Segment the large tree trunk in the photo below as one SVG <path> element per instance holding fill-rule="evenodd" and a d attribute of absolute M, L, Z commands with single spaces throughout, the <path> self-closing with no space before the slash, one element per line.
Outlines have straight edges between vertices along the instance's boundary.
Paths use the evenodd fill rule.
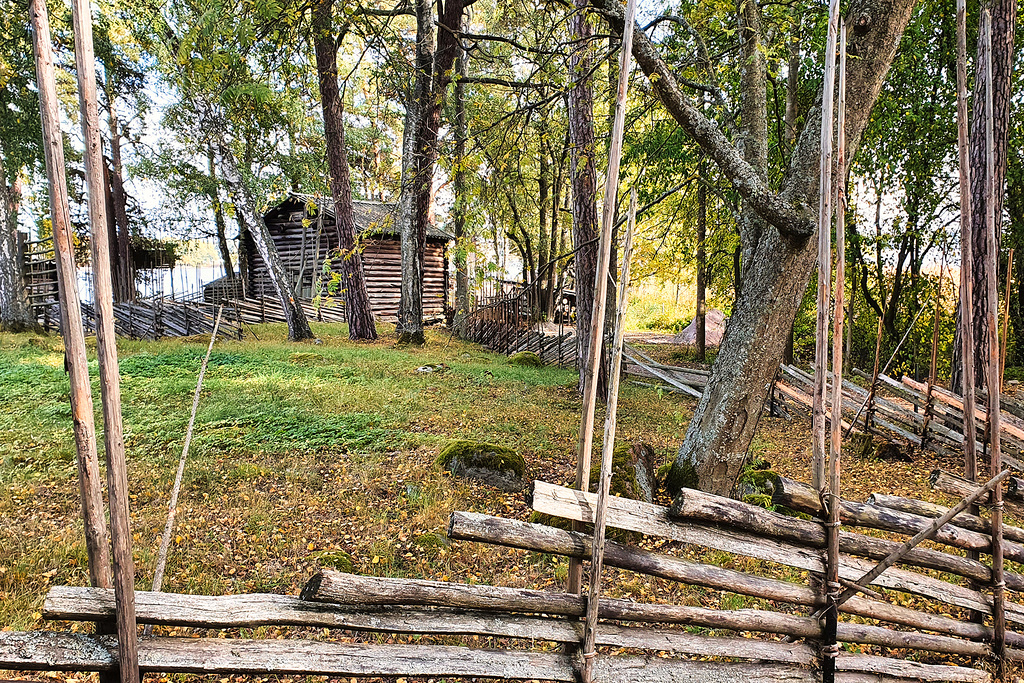
<path fill-rule="evenodd" d="M 29 303 L 22 270 L 21 256 L 18 246 L 17 224 L 18 208 L 20 200 L 20 184 L 15 176 L 16 170 L 8 171 L 5 167 L 3 157 L 0 155 L 0 329 L 11 331 L 19 331 L 34 327 L 35 323 Z M 15 180 L 9 183 L 7 176 L 10 171 Z"/>
<path fill-rule="evenodd" d="M 218 151 L 220 156 L 224 180 L 232 195 L 235 208 L 240 222 L 248 233 L 265 264 L 269 275 L 282 304 L 288 327 L 290 341 L 300 341 L 313 338 L 313 334 L 293 288 L 281 263 L 275 245 L 268 229 L 262 218 L 257 215 L 254 203 L 248 189 L 245 185 L 233 154 L 225 144 L 220 143 Z"/>
<path fill-rule="evenodd" d="M 416 13 L 417 21 L 415 75 L 413 86 L 407 101 L 403 146 L 401 191 L 397 215 L 397 222 L 401 238 L 401 255 L 402 273 L 401 292 L 396 331 L 399 343 L 424 344 L 423 321 L 423 253 L 425 249 L 425 232 L 421 235 L 420 230 L 425 228 L 425 223 L 419 220 L 420 204 L 424 182 L 422 171 L 424 166 L 421 160 L 424 119 L 430 96 L 434 47 L 432 4 L 430 0 L 416 0 Z M 429 186 L 425 190 L 429 196 Z"/>
<path fill-rule="evenodd" d="M 985 121 L 986 115 L 984 79 L 976 76 L 975 83 L 970 138 L 970 162 L 972 207 L 971 218 L 973 249 L 974 305 L 975 368 L 979 391 L 986 388 L 985 364 L 989 354 L 986 323 L 992 307 L 998 308 L 998 302 L 988 301 L 986 284 L 991 268 L 996 267 L 999 259 L 990 254 L 986 237 L 986 195 L 987 177 Z M 987 0 L 981 6 L 990 10 L 992 18 L 992 39 L 993 119 L 995 167 L 994 171 L 996 231 L 996 249 L 999 249 L 1000 230 L 1005 192 L 1011 104 L 1015 24 L 1017 12 L 1017 0 Z M 980 40 L 975 63 L 981 66 L 984 62 Z M 958 385 L 960 377 L 957 371 L 954 378 Z"/>
<path fill-rule="evenodd" d="M 689 485 L 720 494 L 729 494 L 743 462 L 785 346 L 785 338 L 793 322 L 815 261 L 813 207 L 817 207 L 820 103 L 808 112 L 807 123 L 791 158 L 779 192 L 773 190 L 745 154 L 740 152 L 679 88 L 672 73 L 644 32 L 635 30 L 634 56 L 669 113 L 718 165 L 745 201 L 744 212 L 756 214 L 761 232 L 751 244 L 743 271 L 743 285 L 710 377 L 670 474 L 673 486 Z M 853 159 L 877 96 L 913 9 L 914 0 L 855 0 L 848 13 L 852 30 L 849 53 L 855 57 L 848 68 L 848 91 L 859 95 L 848 102 L 846 124 L 848 159 Z M 623 10 L 618 0 L 594 0 L 606 13 L 616 31 L 623 27 Z M 749 239 L 757 221 L 743 221 Z M 847 169 L 840 169 L 838 177 L 844 177 Z"/>
<path fill-rule="evenodd" d="M 433 180 L 434 170 L 438 156 L 438 138 L 442 109 L 447 88 L 451 81 L 451 71 L 459 52 L 458 33 L 461 29 L 465 0 L 446 0 L 443 4 L 438 1 L 438 26 L 435 51 L 433 56 L 432 77 L 429 94 L 425 103 L 420 143 L 416 217 L 417 227 L 419 270 L 422 278 L 427 230 L 432 221 Z M 419 314 L 422 335 L 422 307 Z"/>
<path fill-rule="evenodd" d="M 374 319 L 367 292 L 361 253 L 355 239 L 355 226 L 343 115 L 343 103 L 338 89 L 337 49 L 332 27 L 332 14 L 333 0 L 322 0 L 316 5 L 313 28 L 315 49 L 321 96 L 328 161 L 341 256 L 341 272 L 350 340 L 376 340 L 377 334 Z"/>
<path fill-rule="evenodd" d="M 580 371 L 578 390 L 582 395 L 585 386 L 593 309 L 595 305 L 595 282 L 598 259 L 598 221 L 596 203 L 596 150 L 593 114 L 593 93 L 589 78 L 593 59 L 590 41 L 594 31 L 585 14 L 588 0 L 575 0 L 575 11 L 570 18 L 570 29 L 575 46 L 570 58 L 570 71 L 573 85 L 568 94 L 568 123 L 570 139 L 570 169 L 572 196 L 573 236 L 576 296 L 577 366 Z M 608 355 L 602 351 L 602 361 L 598 381 L 598 396 L 606 395 L 606 378 L 604 357 Z"/>

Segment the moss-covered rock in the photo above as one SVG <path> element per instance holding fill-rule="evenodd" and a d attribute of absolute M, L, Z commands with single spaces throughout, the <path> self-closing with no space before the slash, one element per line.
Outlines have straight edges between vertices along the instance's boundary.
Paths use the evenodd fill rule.
<path fill-rule="evenodd" d="M 612 495 L 653 503 L 653 497 L 657 487 L 657 473 L 656 454 L 650 445 L 640 442 L 633 444 L 626 442 L 618 442 L 613 450 L 612 467 L 612 477 L 610 491 Z M 592 465 L 590 474 L 591 490 L 596 491 L 600 480 L 601 468 L 600 458 L 596 458 Z"/>
<path fill-rule="evenodd" d="M 518 491 L 524 489 L 525 459 L 512 449 L 499 445 L 467 440 L 458 440 L 450 443 L 441 451 L 435 462 L 438 467 L 456 476 L 474 480 L 508 491 Z"/>
<path fill-rule="evenodd" d="M 446 536 L 438 533 L 429 532 L 418 536 L 413 539 L 413 544 L 422 549 L 437 549 L 449 546 L 450 542 Z"/>
<path fill-rule="evenodd" d="M 338 570 L 344 572 L 352 572 L 354 567 L 353 561 L 350 555 L 346 552 L 342 550 L 326 551 L 317 554 L 317 560 L 321 566 Z"/>
<path fill-rule="evenodd" d="M 544 363 L 538 354 L 532 351 L 522 351 L 511 355 L 508 359 L 508 364 L 529 367 L 543 367 Z"/>

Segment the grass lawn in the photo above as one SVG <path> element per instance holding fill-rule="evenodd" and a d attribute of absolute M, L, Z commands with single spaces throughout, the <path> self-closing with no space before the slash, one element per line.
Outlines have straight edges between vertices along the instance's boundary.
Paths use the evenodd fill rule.
<path fill-rule="evenodd" d="M 425 578 L 538 588 L 564 581 L 566 562 L 550 556 L 446 540 L 449 513 L 457 509 L 528 519 L 530 510 L 523 496 L 452 478 L 434 468 L 434 459 L 449 439 L 466 438 L 490 441 L 516 448 L 527 461 L 527 478 L 568 484 L 573 477 L 580 407 L 574 370 L 510 366 L 503 357 L 432 331 L 424 348 L 396 348 L 387 329 L 377 344 L 350 343 L 342 325 L 313 325 L 321 343 L 287 343 L 284 325 L 260 325 L 242 341 L 218 341 L 204 384 L 163 590 L 201 594 L 268 592 L 295 594 L 321 565 L 363 574 Z M 42 599 L 51 584 L 87 585 L 67 381 L 59 336 L 0 335 L 0 546 L 0 628 L 31 629 L 47 627 L 91 629 L 90 625 L 51 624 L 41 620 Z M 209 339 L 196 338 L 154 342 L 121 341 L 119 349 L 138 589 L 149 588 L 199 367 Z M 619 438 L 647 441 L 666 462 L 682 440 L 695 401 L 625 382 L 619 404 Z M 914 463 L 889 463 L 851 458 L 844 461 L 844 494 L 856 500 L 878 490 L 935 500 L 926 479 L 935 462 L 930 454 L 916 454 Z M 608 593 L 642 601 L 657 600 L 726 608 L 763 606 L 762 600 L 685 586 L 617 570 L 607 570 Z M 786 475 L 806 481 L 810 422 L 763 418 L 753 450 Z M 803 581 L 800 573 L 757 561 L 648 538 L 643 544 L 716 564 Z M 296 629 L 259 629 L 257 635 L 293 634 Z M 441 367 L 432 373 L 416 371 L 427 363 Z M 359 636 L 384 643 L 394 636 Z M 100 404 L 93 359 L 94 399 Z"/>
<path fill-rule="evenodd" d="M 529 515 L 523 496 L 455 480 L 432 467 L 438 451 L 454 437 L 487 440 L 515 448 L 527 459 L 527 476 L 569 484 L 573 472 L 580 406 L 573 370 L 510 366 L 504 358 L 436 331 L 424 348 L 397 348 L 388 339 L 372 344 L 350 343 L 342 325 L 315 326 L 321 343 L 286 343 L 284 325 L 261 325 L 243 341 L 219 341 L 209 361 L 163 590 L 211 594 L 270 591 L 295 593 L 320 564 L 348 567 L 359 573 L 540 585 L 555 578 L 551 559 L 529 565 L 522 557 L 495 576 L 495 565 L 470 543 L 450 548 L 444 534 L 449 513 L 458 508 L 522 517 Z M 0 345 L 0 461 L 0 626 L 39 628 L 42 598 L 51 583 L 87 585 L 68 394 L 60 337 L 2 335 Z M 195 382 L 208 338 L 155 342 L 120 341 L 119 348 L 138 586 L 150 584 L 168 499 L 190 411 Z M 646 440 L 668 459 L 693 409 L 690 401 L 627 385 L 620 401 L 620 438 Z M 416 372 L 420 366 L 443 363 L 447 368 L 429 373 Z M 94 400 L 100 406 L 93 359 Z"/>

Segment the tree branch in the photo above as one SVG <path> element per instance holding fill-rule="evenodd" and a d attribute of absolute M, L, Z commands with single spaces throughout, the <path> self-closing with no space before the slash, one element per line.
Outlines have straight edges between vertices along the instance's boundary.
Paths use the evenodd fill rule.
<path fill-rule="evenodd" d="M 706 117 L 680 90 L 677 81 L 646 34 L 634 25 L 634 56 L 666 108 L 677 122 L 715 162 L 754 211 L 783 234 L 799 238 L 809 237 L 815 230 L 815 212 L 808 206 L 793 206 L 777 195 L 752 165 L 747 162 L 714 122 Z M 619 0 L 593 0 L 594 6 L 606 16 L 613 29 L 621 33 L 624 22 L 623 9 Z"/>

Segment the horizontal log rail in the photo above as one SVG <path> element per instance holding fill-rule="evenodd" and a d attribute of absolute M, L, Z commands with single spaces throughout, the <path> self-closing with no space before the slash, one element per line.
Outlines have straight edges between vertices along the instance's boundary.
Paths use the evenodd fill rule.
<path fill-rule="evenodd" d="M 144 637 L 139 641 L 139 667 L 144 672 L 220 674 L 355 676 L 478 677 L 514 680 L 542 680 L 571 683 L 577 679 L 572 656 L 521 650 L 496 650 L 434 645 L 378 645 L 297 640 L 247 640 L 243 639 Z M 753 679 L 761 683 L 816 683 L 818 674 L 804 666 L 771 663 L 691 661 L 654 657 L 597 655 L 594 666 L 595 678 L 607 681 L 645 683 L 728 683 Z M 112 671 L 116 665 L 116 641 L 113 637 L 37 631 L 33 632 L 0 632 L 0 668 L 19 670 L 84 671 Z M 841 655 L 837 661 L 838 683 L 866 683 L 887 675 L 887 680 L 952 681 L 958 683 L 988 683 L 991 679 L 985 672 L 964 667 L 921 664 L 880 657 Z"/>
<path fill-rule="evenodd" d="M 933 519 L 886 508 L 876 507 L 869 504 L 843 500 L 841 507 L 841 519 L 844 524 L 876 529 L 911 536 L 929 527 Z M 820 513 L 820 503 L 816 491 L 808 485 L 780 476 L 775 482 L 773 502 L 801 512 L 814 515 Z M 989 552 L 991 548 L 991 536 L 947 524 L 934 533 L 934 541 L 956 548 Z M 1004 558 L 1024 563 L 1024 545 L 1011 541 L 1003 541 Z"/>

